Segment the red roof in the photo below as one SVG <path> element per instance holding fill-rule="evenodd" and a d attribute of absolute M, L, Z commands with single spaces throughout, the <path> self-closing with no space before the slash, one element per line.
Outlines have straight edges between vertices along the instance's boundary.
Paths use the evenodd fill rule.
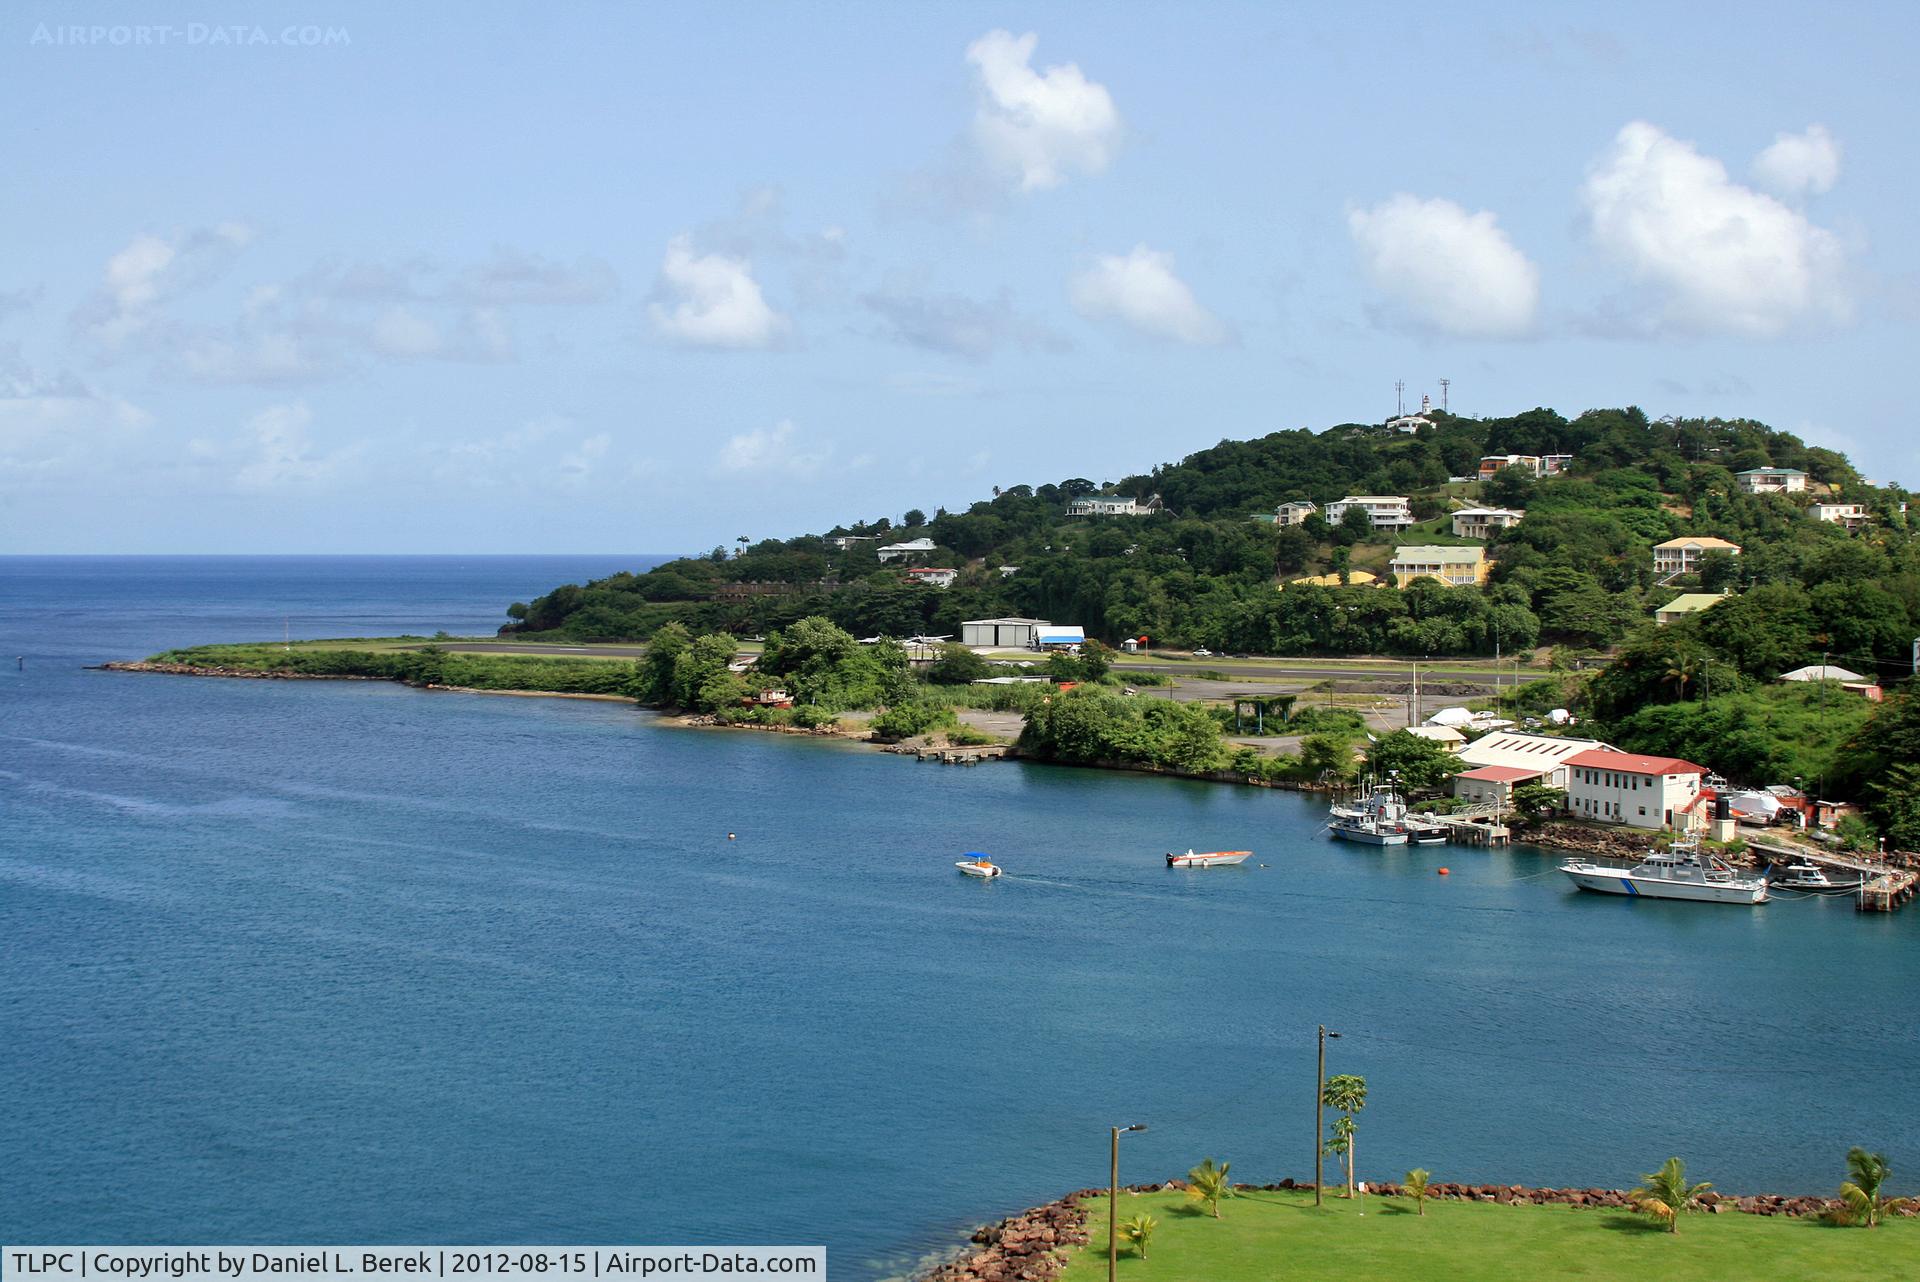
<path fill-rule="evenodd" d="M 1547 770 L 1495 765 L 1489 765 L 1462 772 L 1456 777 L 1480 781 L 1513 783 L 1547 774 Z"/>
<path fill-rule="evenodd" d="M 1708 774 L 1707 768 L 1677 758 L 1641 755 L 1601 749 L 1583 751 L 1566 759 L 1565 764 L 1578 767 L 1603 769 L 1645 776 L 1684 774 Z"/>

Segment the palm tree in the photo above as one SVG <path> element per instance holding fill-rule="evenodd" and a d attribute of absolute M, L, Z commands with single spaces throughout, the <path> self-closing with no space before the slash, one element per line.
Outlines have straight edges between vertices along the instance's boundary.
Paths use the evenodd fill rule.
<path fill-rule="evenodd" d="M 1675 681 L 1678 699 L 1684 699 L 1686 686 L 1693 678 L 1696 664 L 1692 658 L 1676 657 L 1670 660 L 1664 674 L 1665 679 Z"/>
<path fill-rule="evenodd" d="M 1669 1158 L 1657 1171 L 1643 1175 L 1642 1185 L 1628 1194 L 1630 1203 L 1634 1209 L 1666 1222 L 1668 1232 L 1677 1234 L 1678 1214 L 1696 1209 L 1700 1196 L 1712 1188 L 1710 1183 L 1687 1184 L 1684 1164 L 1678 1156 Z"/>
<path fill-rule="evenodd" d="M 1121 1224 L 1120 1233 L 1135 1247 L 1140 1258 L 1145 1259 L 1148 1253 L 1148 1246 L 1158 1223 L 1150 1214 L 1140 1213 Z"/>
<path fill-rule="evenodd" d="M 1232 1196 L 1232 1188 L 1228 1178 L 1230 1163 L 1222 1163 L 1216 1166 L 1213 1158 L 1209 1157 L 1188 1172 L 1188 1196 L 1205 1203 L 1214 1218 L 1220 1218 L 1219 1201 L 1223 1198 Z"/>
<path fill-rule="evenodd" d="M 1326 1079 L 1321 1098 L 1326 1106 L 1339 1110 L 1344 1115 L 1334 1123 L 1334 1134 L 1341 1147 L 1337 1151 L 1344 1153 L 1346 1162 L 1346 1197 L 1352 1197 L 1354 1188 L 1354 1153 L 1357 1124 L 1354 1116 L 1366 1106 L 1367 1086 L 1363 1076 L 1343 1074 Z"/>
<path fill-rule="evenodd" d="M 1840 1185 L 1839 1192 L 1844 1205 L 1844 1216 L 1851 1222 L 1869 1228 L 1875 1227 L 1884 1215 L 1897 1212 L 1914 1203 L 1913 1198 L 1885 1198 L 1881 1192 L 1890 1174 L 1890 1167 L 1883 1155 L 1869 1152 L 1857 1146 L 1848 1150 L 1847 1159 L 1851 1179 Z"/>
<path fill-rule="evenodd" d="M 1403 1187 L 1405 1194 L 1415 1199 L 1418 1214 L 1424 1216 L 1424 1200 L 1427 1195 L 1430 1181 L 1430 1172 L 1423 1168 L 1416 1168 L 1407 1172 L 1404 1178 Z"/>

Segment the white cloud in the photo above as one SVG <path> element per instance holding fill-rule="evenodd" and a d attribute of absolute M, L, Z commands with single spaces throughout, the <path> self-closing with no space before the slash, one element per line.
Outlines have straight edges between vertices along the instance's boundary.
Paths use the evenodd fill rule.
<path fill-rule="evenodd" d="M 663 301 L 650 304 L 649 313 L 656 330 L 665 337 L 690 345 L 739 349 L 774 346 L 790 328 L 788 320 L 768 305 L 752 275 L 749 260 L 718 253 L 696 254 L 690 237 L 682 234 L 671 241 L 662 265 L 659 292 Z"/>
<path fill-rule="evenodd" d="M 31 484 L 56 476 L 95 479 L 152 420 L 147 413 L 123 399 L 94 390 L 69 372 L 49 377 L 37 373 L 22 359 L 17 345 L 0 345 L 0 485 Z"/>
<path fill-rule="evenodd" d="M 800 446 L 794 424 L 788 420 L 783 420 L 770 429 L 758 429 L 730 437 L 722 447 L 717 462 L 719 471 L 740 474 L 776 474 L 789 477 L 805 477 L 816 473 L 826 461 L 830 450 L 809 451 Z"/>
<path fill-rule="evenodd" d="M 589 479 L 608 452 L 611 445 L 611 434 L 603 432 L 583 439 L 572 449 L 562 454 L 556 467 L 561 479 L 569 483 L 582 483 Z"/>
<path fill-rule="evenodd" d="M 1731 181 L 1723 164 L 1644 121 L 1626 125 L 1590 172 L 1582 193 L 1596 244 L 1623 265 L 1634 279 L 1660 293 L 1664 307 L 1654 326 L 1773 337 L 1802 322 L 1843 319 L 1849 310 L 1844 281 L 1844 255 L 1838 238 L 1775 199 Z"/>
<path fill-rule="evenodd" d="M 1370 283 L 1396 303 L 1399 315 L 1416 327 L 1462 337 L 1512 337 L 1530 329 L 1539 299 L 1539 272 L 1533 263 L 1512 243 L 1491 212 L 1470 213 L 1451 201 L 1399 194 L 1373 207 L 1349 212 L 1348 225 Z"/>
<path fill-rule="evenodd" d="M 1018 37 L 998 28 L 972 42 L 965 55 L 979 73 L 979 98 L 974 124 L 974 140 L 993 167 L 1017 178 L 1020 190 L 1046 189 L 1061 184 L 1070 169 L 1094 175 L 1106 168 L 1119 144 L 1122 123 L 1109 91 L 1101 84 L 1088 80 L 1075 64 L 1055 65 L 1037 74 L 1029 64 L 1038 38 L 1031 32 Z"/>
<path fill-rule="evenodd" d="M 382 313 L 364 333 L 364 342 L 377 354 L 398 359 L 426 359 L 483 362 L 498 362 L 514 359 L 513 342 L 499 307 L 472 308 L 450 329 L 405 304 L 392 306 Z"/>
<path fill-rule="evenodd" d="M 1174 257 L 1141 244 L 1124 256 L 1102 256 L 1070 282 L 1070 298 L 1075 309 L 1092 320 L 1117 320 L 1148 336 L 1197 345 L 1225 343 L 1231 336 L 1227 327 L 1199 303 L 1188 286 L 1176 275 Z"/>
<path fill-rule="evenodd" d="M 382 313 L 373 323 L 367 336 L 373 349 L 384 355 L 408 358 L 438 356 L 443 348 L 443 340 L 438 326 L 422 315 L 404 306 L 394 306 Z"/>
<path fill-rule="evenodd" d="M 319 452 L 307 434 L 313 416 L 305 403 L 292 403 L 268 407 L 249 421 L 233 453 L 238 457 L 239 466 L 234 474 L 234 484 L 243 490 L 266 491 L 322 483 L 332 479 L 360 453 L 360 446 L 351 446 L 329 453 Z M 199 441 L 198 452 L 217 457 L 220 452 Z"/>
<path fill-rule="evenodd" d="M 253 239 L 253 230 L 244 224 L 231 222 L 208 228 L 194 229 L 168 237 L 142 232 L 106 261 L 100 288 L 74 313 L 74 323 L 82 332 L 111 348 L 153 325 L 163 303 L 218 276 Z"/>
<path fill-rule="evenodd" d="M 1762 186 L 1782 196 L 1795 197 L 1826 192 L 1832 189 L 1839 177 L 1842 155 L 1840 144 L 1823 125 L 1813 124 L 1800 134 L 1777 134 L 1774 142 L 1755 157 L 1751 167 L 1754 178 Z"/>
<path fill-rule="evenodd" d="M 992 300 L 977 300 L 955 294 L 932 294 L 887 290 L 865 294 L 860 301 L 882 319 L 884 336 L 909 345 L 975 361 L 985 361 L 1003 346 L 1061 351 L 1069 347 L 1065 340 L 1042 324 L 1017 312 L 1008 291 L 1003 290 Z"/>

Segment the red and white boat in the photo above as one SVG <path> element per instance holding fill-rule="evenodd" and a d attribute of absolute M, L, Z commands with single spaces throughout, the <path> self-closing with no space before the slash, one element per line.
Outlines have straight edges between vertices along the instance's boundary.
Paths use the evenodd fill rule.
<path fill-rule="evenodd" d="M 1252 851 L 1195 852 L 1191 849 L 1183 854 L 1168 852 L 1165 857 L 1168 866 L 1189 868 L 1238 865 L 1250 858 Z"/>

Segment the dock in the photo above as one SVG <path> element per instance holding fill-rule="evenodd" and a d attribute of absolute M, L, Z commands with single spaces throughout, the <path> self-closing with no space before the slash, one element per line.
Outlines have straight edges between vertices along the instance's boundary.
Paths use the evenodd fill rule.
<path fill-rule="evenodd" d="M 1007 756 L 1009 751 L 1008 745 L 995 745 L 969 746 L 935 748 L 920 748 L 912 750 L 918 761 L 936 761 L 942 764 L 963 765 L 975 765 L 983 761 L 1001 759 Z"/>
<path fill-rule="evenodd" d="M 1920 885 L 1920 871 L 1826 850 L 1814 850 L 1799 846 L 1784 846 L 1761 841 L 1743 831 L 1741 835 L 1753 851 L 1771 865 L 1791 861 L 1803 861 L 1856 873 L 1865 878 L 1856 896 L 1856 907 L 1862 912 L 1891 912 L 1913 900 Z"/>
<path fill-rule="evenodd" d="M 1473 846 L 1498 847 L 1510 845 L 1512 831 L 1503 823 L 1500 808 L 1490 803 L 1483 803 L 1446 814 L 1420 816 L 1438 823 L 1447 829 L 1449 842 Z"/>

